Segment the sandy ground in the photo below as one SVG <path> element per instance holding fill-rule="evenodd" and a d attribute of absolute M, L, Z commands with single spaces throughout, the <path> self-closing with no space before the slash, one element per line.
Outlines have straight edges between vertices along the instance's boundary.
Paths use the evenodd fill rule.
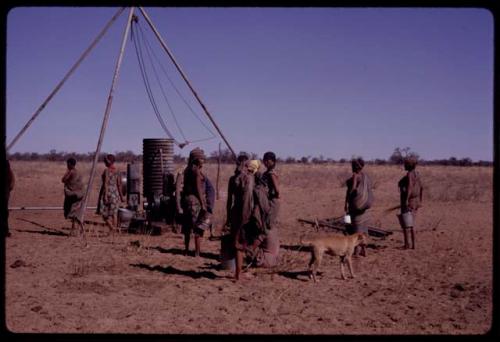
<path fill-rule="evenodd" d="M 310 253 L 299 248 L 300 237 L 318 234 L 311 226 L 298 223 L 297 218 L 328 218 L 342 215 L 345 190 L 341 182 L 349 176 L 349 165 L 308 166 L 279 165 L 283 197 L 278 229 L 281 237 L 281 264 L 273 269 L 249 269 L 244 280 L 237 283 L 232 280 L 232 272 L 219 269 L 220 240 L 204 238 L 201 258 L 182 255 L 183 242 L 182 235 L 170 232 L 157 236 L 126 234 L 96 237 L 106 231 L 105 227 L 89 225 L 87 248 L 80 238 L 69 236 L 70 223 L 63 219 L 62 211 L 11 211 L 10 218 L 12 236 L 6 240 L 6 289 L 5 308 L 7 329 L 16 333 L 114 333 L 181 334 L 484 334 L 490 329 L 492 320 L 492 168 L 420 167 L 426 186 L 424 204 L 417 219 L 416 250 L 402 250 L 402 235 L 394 212 L 388 213 L 384 210 L 399 203 L 396 182 L 404 174 L 400 167 L 367 166 L 366 170 L 374 181 L 376 202 L 371 210 L 373 225 L 395 232 L 385 239 L 371 238 L 367 257 L 354 258 L 355 279 L 340 280 L 339 259 L 328 255 L 324 258 L 318 283 L 311 282 L 305 274 Z M 35 162 L 12 162 L 18 181 L 11 198 L 10 206 L 62 206 L 63 192 L 60 180 L 65 170 L 65 163 Z M 216 206 L 216 236 L 223 224 L 227 181 L 233 166 L 223 166 L 219 199 Z M 206 172 L 215 183 L 215 165 L 206 165 Z M 102 219 L 88 210 L 86 219 L 98 222 Z M 90 205 L 94 205 L 99 184 L 95 184 Z M 80 169 L 86 174 L 91 167 L 81 164 Z M 319 234 L 335 234 L 325 228 Z"/>

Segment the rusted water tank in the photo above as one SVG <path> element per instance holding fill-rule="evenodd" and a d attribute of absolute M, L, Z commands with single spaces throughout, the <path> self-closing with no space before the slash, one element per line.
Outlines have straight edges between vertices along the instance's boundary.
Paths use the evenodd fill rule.
<path fill-rule="evenodd" d="M 173 139 L 143 139 L 143 195 L 148 198 L 154 195 L 163 195 L 164 179 L 166 174 L 173 174 L 174 170 L 173 158 L 174 152 L 174 143 Z"/>

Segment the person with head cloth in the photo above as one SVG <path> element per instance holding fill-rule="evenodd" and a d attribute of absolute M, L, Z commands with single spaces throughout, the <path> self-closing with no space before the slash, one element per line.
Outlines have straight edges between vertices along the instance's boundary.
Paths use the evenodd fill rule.
<path fill-rule="evenodd" d="M 423 187 L 420 176 L 416 170 L 417 158 L 413 156 L 409 156 L 404 159 L 404 168 L 408 173 L 397 183 L 400 191 L 400 198 L 401 214 L 410 213 L 413 221 L 410 227 L 403 225 L 404 239 L 404 249 L 410 248 L 408 233 L 411 237 L 411 249 L 415 249 L 415 245 L 414 222 L 416 217 L 417 211 L 421 206 L 423 193 Z"/>
<path fill-rule="evenodd" d="M 239 281 L 245 255 L 254 241 L 258 233 L 252 217 L 254 210 L 254 200 L 255 174 L 258 170 L 260 165 L 260 161 L 256 160 L 245 161 L 239 173 L 235 179 L 234 196 L 234 208 L 231 213 L 232 225 L 232 229 L 234 237 L 234 246 L 236 251 L 235 268 L 235 279 Z"/>
<path fill-rule="evenodd" d="M 185 245 L 184 254 L 188 255 L 191 235 L 194 234 L 195 246 L 195 257 L 200 256 L 201 246 L 201 238 L 204 232 L 200 223 L 206 221 L 209 215 L 207 203 L 205 176 L 202 171 L 202 169 L 205 159 L 204 151 L 199 148 L 195 148 L 190 152 L 187 166 L 183 173 L 183 178 L 181 202 L 183 216 L 182 221 L 182 232 L 184 235 L 184 241 Z"/>
<path fill-rule="evenodd" d="M 259 160 L 251 160 L 246 163 L 246 172 L 242 172 L 236 181 L 241 184 L 239 193 L 241 194 L 243 204 L 242 206 L 241 223 L 235 241 L 236 251 L 237 249 L 236 262 L 235 279 L 239 280 L 244 256 L 246 255 L 247 261 L 257 267 L 273 267 L 278 263 L 279 247 L 279 242 L 277 229 L 274 225 L 270 225 L 269 215 L 272 215 L 271 210 L 272 205 L 268 197 L 269 190 L 260 176 L 259 169 L 261 164 Z"/>
<path fill-rule="evenodd" d="M 104 163 L 106 167 L 102 175 L 102 195 L 100 201 L 101 214 L 106 224 L 109 228 L 111 233 L 117 229 L 117 216 L 120 202 L 123 202 L 123 195 L 121 191 L 121 178 L 118 171 L 115 166 L 115 156 L 112 154 L 107 154 L 104 159 Z"/>
<path fill-rule="evenodd" d="M 348 233 L 352 234 L 357 233 L 363 233 L 368 234 L 368 228 L 369 214 L 368 210 L 371 206 L 373 202 L 373 196 L 370 179 L 363 171 L 364 166 L 365 164 L 363 158 L 354 158 L 351 160 L 352 176 L 346 182 L 347 187 L 344 210 L 351 218 L 351 223 L 348 227 Z M 355 255 L 359 255 L 366 256 L 366 249 L 364 245 L 356 246 Z"/>
<path fill-rule="evenodd" d="M 237 201 L 240 199 L 235 196 L 236 186 L 235 180 L 242 171 L 246 163 L 249 159 L 248 153 L 242 152 L 237 157 L 236 167 L 233 175 L 229 178 L 228 185 L 227 195 L 226 210 L 226 220 L 225 227 L 228 227 L 233 234 L 234 230 L 239 226 L 239 214 L 241 211 L 241 201 Z"/>

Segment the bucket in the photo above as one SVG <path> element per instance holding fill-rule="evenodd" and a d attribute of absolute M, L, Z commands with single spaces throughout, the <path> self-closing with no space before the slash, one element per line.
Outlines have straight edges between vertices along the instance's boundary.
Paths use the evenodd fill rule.
<path fill-rule="evenodd" d="M 231 258 L 233 259 L 223 260 L 222 259 L 221 265 L 221 269 L 225 270 L 229 270 L 233 272 L 235 271 L 235 258 Z"/>
<path fill-rule="evenodd" d="M 402 214 L 398 215 L 397 216 L 399 220 L 400 224 L 402 228 L 406 228 L 413 227 L 413 214 L 409 211 Z"/>
<path fill-rule="evenodd" d="M 343 218 L 343 220 L 345 224 L 351 224 L 351 219 L 350 215 L 345 215 Z"/>
<path fill-rule="evenodd" d="M 221 268 L 225 270 L 229 270 L 234 271 L 235 269 L 235 252 L 233 244 L 233 237 L 229 234 L 222 236 L 221 241 L 221 250 L 220 254 L 221 264 Z"/>
<path fill-rule="evenodd" d="M 128 226 L 131 220 L 135 213 L 134 211 L 124 208 L 119 208 L 118 211 L 118 226 L 120 226 L 123 224 L 127 226 Z"/>

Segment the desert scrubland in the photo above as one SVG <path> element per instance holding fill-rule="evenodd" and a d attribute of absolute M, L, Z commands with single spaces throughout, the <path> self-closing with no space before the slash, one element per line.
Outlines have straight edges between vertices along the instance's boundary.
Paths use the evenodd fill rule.
<path fill-rule="evenodd" d="M 493 237 L 492 208 L 493 197 L 492 167 L 463 167 L 427 166 L 418 167 L 425 186 L 423 205 L 417 216 L 416 250 L 402 250 L 403 236 L 394 212 L 385 210 L 400 203 L 397 182 L 404 174 L 402 167 L 366 165 L 365 171 L 372 177 L 376 204 L 371 208 L 373 225 L 394 232 L 385 239 L 371 237 L 366 256 L 353 259 L 356 278 L 341 281 L 337 257 L 324 257 L 318 283 L 311 282 L 306 275 L 309 252 L 297 248 L 301 235 L 336 234 L 324 227 L 318 233 L 310 225 L 298 223 L 297 219 L 331 218 L 342 216 L 345 192 L 344 182 L 350 175 L 350 164 L 319 165 L 279 164 L 278 168 L 282 189 L 282 201 L 278 227 L 281 241 L 281 263 L 273 269 L 249 269 L 250 276 L 237 283 L 233 281 L 231 272 L 219 269 L 220 241 L 204 238 L 201 258 L 182 255 L 183 236 L 169 231 L 159 236 L 124 234 L 96 237 L 96 232 L 105 233 L 106 227 L 88 225 L 88 247 L 77 237 L 69 236 L 71 223 L 64 220 L 62 211 L 10 211 L 11 237 L 6 239 L 5 311 L 7 328 L 12 332 L 69 333 L 208 334 L 484 334 L 490 329 L 492 320 Z M 18 179 L 9 206 L 62 206 L 64 189 L 60 180 L 65 171 L 66 163 L 13 161 L 12 167 Z M 219 196 L 215 212 L 216 236 L 224 223 L 227 180 L 235 168 L 229 164 L 221 167 Z M 103 164 L 98 169 L 89 204 L 95 207 Z M 205 165 L 206 173 L 215 185 L 217 165 Z M 90 163 L 80 163 L 76 166 L 88 178 Z M 100 222 L 101 218 L 88 210 L 85 219 Z M 125 171 L 127 165 L 118 163 L 118 168 Z"/>

